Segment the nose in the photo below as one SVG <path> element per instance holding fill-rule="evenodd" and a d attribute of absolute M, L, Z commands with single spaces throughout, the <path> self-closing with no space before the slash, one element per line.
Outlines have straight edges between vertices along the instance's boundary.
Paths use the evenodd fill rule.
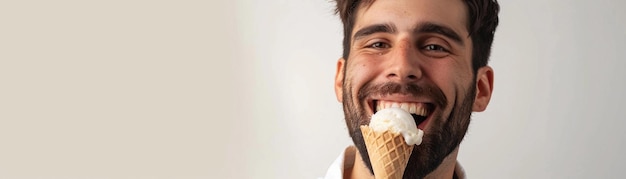
<path fill-rule="evenodd" d="M 403 83 L 410 82 L 414 82 L 418 80 L 422 77 L 422 72 L 420 68 L 418 56 L 415 47 L 408 41 L 402 41 L 393 49 L 393 53 L 388 60 L 389 66 L 386 72 L 386 77 L 390 80 Z"/>

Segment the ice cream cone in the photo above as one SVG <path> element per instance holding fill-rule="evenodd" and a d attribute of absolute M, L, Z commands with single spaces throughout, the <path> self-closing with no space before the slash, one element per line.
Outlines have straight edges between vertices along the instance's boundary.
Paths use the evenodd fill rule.
<path fill-rule="evenodd" d="M 376 179 L 400 179 L 403 175 L 408 161 L 413 149 L 414 145 L 407 145 L 402 135 L 398 133 L 394 133 L 390 131 L 378 132 L 373 131 L 369 126 L 360 126 L 373 169 L 374 173 Z"/>

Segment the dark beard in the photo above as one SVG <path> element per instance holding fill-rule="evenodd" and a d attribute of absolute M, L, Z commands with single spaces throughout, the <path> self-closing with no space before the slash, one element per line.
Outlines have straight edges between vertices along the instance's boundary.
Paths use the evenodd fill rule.
<path fill-rule="evenodd" d="M 437 168 L 442 162 L 461 142 L 467 130 L 469 124 L 473 102 L 475 97 L 475 85 L 473 82 L 460 104 L 457 98 L 451 113 L 445 121 L 441 110 L 447 107 L 447 99 L 441 90 L 437 87 L 433 85 L 423 85 L 409 84 L 403 85 L 396 83 L 390 82 L 373 86 L 367 84 L 360 89 L 357 95 L 358 102 L 352 101 L 351 86 L 344 84 L 343 93 L 343 104 L 346 121 L 350 135 L 362 158 L 369 170 L 373 175 L 373 171 L 364 140 L 359 126 L 369 124 L 369 118 L 365 111 L 365 107 L 362 103 L 367 96 L 376 93 L 381 95 L 400 94 L 407 94 L 415 96 L 429 96 L 434 100 L 435 104 L 440 110 L 433 113 L 433 117 L 430 122 L 430 131 L 424 135 L 422 143 L 414 148 L 405 170 L 403 178 L 423 178 Z"/>

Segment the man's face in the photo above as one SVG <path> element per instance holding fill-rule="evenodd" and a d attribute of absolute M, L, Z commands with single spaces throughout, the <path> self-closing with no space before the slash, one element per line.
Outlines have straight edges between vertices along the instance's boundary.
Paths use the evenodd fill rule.
<path fill-rule="evenodd" d="M 482 102 L 477 109 L 475 102 L 477 81 L 472 69 L 472 44 L 467 31 L 467 9 L 461 0 L 377 0 L 370 6 L 361 6 L 357 12 L 351 39 L 349 59 L 339 59 L 335 86 L 338 99 L 343 105 L 349 132 L 366 163 L 371 171 L 371 166 L 359 126 L 369 124 L 370 118 L 376 111 L 393 106 L 398 106 L 412 113 L 419 128 L 425 132 L 422 144 L 415 147 L 405 173 L 405 177 L 422 177 L 434 170 L 459 144 L 467 130 L 472 110 L 482 111 L 487 104 Z"/>

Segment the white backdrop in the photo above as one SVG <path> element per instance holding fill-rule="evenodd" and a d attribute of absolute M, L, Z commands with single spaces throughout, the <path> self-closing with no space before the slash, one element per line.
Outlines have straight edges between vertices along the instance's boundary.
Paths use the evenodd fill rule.
<path fill-rule="evenodd" d="M 0 162 L 0 178 L 313 178 L 323 176 L 328 166 L 351 141 L 347 133 L 340 104 L 336 101 L 333 86 L 336 60 L 341 56 L 342 29 L 338 17 L 333 14 L 333 3 L 326 0 L 286 0 L 260 1 L 246 0 L 211 2 L 189 0 L 177 1 L 160 1 L 118 0 L 97 2 L 64 1 L 25 1 L 3 2 L 0 8 Z M 626 155 L 626 132 L 620 128 L 626 125 L 620 112 L 626 97 L 626 59 L 626 3 L 606 0 L 580 1 L 511 0 L 501 2 L 500 26 L 497 31 L 490 64 L 495 69 L 495 91 L 487 111 L 475 114 L 461 149 L 459 160 L 470 178 L 619 178 Z"/>

